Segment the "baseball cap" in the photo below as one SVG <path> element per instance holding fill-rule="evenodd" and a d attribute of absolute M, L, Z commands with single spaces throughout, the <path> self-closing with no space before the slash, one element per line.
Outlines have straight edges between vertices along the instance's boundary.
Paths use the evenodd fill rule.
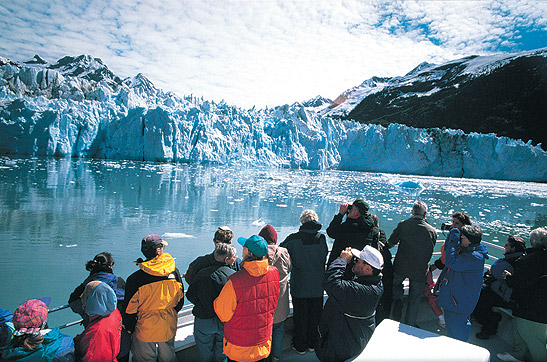
<path fill-rule="evenodd" d="M 15 311 L 12 320 L 16 334 L 35 334 L 39 332 L 47 320 L 48 310 L 48 306 L 50 302 L 50 298 L 43 298 L 41 299 L 32 299 L 20 305 Z"/>
<path fill-rule="evenodd" d="M 257 235 L 253 235 L 249 238 L 241 237 L 238 238 L 238 243 L 244 247 L 248 248 L 250 252 L 254 255 L 258 257 L 262 257 L 268 254 L 268 245 L 266 241 L 263 237 Z"/>
<path fill-rule="evenodd" d="M 167 242 L 162 240 L 161 237 L 157 234 L 149 234 L 142 239 L 141 249 L 151 249 L 149 248 L 159 247 L 160 245 L 167 246 L 168 244 Z"/>
<path fill-rule="evenodd" d="M 352 254 L 356 257 L 362 260 L 374 268 L 380 270 L 382 269 L 384 262 L 381 252 L 369 245 L 367 245 L 363 250 L 353 249 L 352 247 Z"/>

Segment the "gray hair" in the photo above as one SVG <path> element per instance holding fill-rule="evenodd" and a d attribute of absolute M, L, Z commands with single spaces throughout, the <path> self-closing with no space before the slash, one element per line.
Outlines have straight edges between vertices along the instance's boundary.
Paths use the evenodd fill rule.
<path fill-rule="evenodd" d="M 236 255 L 236 249 L 233 245 L 224 243 L 216 243 L 215 245 L 214 256 L 215 260 L 222 263 L 224 262 L 226 258 L 231 258 Z"/>
<path fill-rule="evenodd" d="M 530 232 L 530 243 L 533 249 L 534 248 L 547 248 L 547 228 L 545 227 L 541 227 L 535 229 Z"/>
<path fill-rule="evenodd" d="M 318 221 L 318 216 L 315 211 L 308 209 L 303 211 L 300 217 L 300 220 L 301 224 L 305 224 L 306 222 L 313 221 Z"/>
<path fill-rule="evenodd" d="M 412 214 L 414 215 L 425 216 L 427 212 L 428 208 L 427 204 L 425 202 L 421 201 L 416 201 L 413 206 L 412 210 Z"/>

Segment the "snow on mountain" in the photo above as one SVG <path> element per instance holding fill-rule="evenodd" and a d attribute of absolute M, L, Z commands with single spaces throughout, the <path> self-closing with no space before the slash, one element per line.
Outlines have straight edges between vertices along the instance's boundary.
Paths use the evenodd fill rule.
<path fill-rule="evenodd" d="M 466 133 L 448 129 L 419 129 L 397 124 L 386 127 L 334 119 L 315 112 L 331 102 L 320 97 L 301 103 L 260 110 L 246 110 L 226 104 L 207 101 L 192 96 L 180 97 L 157 88 L 141 74 L 122 80 L 113 74 L 100 59 L 83 55 L 78 57 L 65 57 L 53 64 L 20 64 L 0 57 L 0 154 L 43 156 L 86 157 L 156 161 L 297 167 L 313 169 L 337 168 L 347 170 L 389 172 L 427 175 L 536 181 L 547 181 L 547 153 L 537 146 L 491 134 Z M 382 87 L 388 80 L 377 78 L 368 83 L 368 87 Z"/>
<path fill-rule="evenodd" d="M 453 80 L 459 77 L 465 81 L 472 78 L 486 75 L 518 58 L 536 56 L 547 57 L 547 48 L 529 51 L 509 55 L 505 54 L 486 56 L 471 56 L 437 65 L 423 62 L 404 76 L 382 78 L 378 77 L 373 77 L 359 85 L 345 91 L 339 96 L 321 113 L 326 116 L 341 117 L 347 117 L 353 109 L 369 96 L 392 88 L 394 93 L 407 98 L 414 96 L 421 97 L 435 94 L 425 85 L 426 92 L 420 92 L 410 87 L 419 84 L 434 83 L 438 86 L 437 91 L 444 88 L 458 87 Z"/>

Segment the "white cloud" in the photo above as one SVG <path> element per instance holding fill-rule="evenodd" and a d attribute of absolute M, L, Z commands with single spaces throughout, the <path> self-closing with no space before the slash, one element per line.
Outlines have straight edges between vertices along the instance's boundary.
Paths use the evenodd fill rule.
<path fill-rule="evenodd" d="M 402 75 L 423 61 L 438 62 L 478 53 L 519 50 L 527 30 L 533 27 L 547 33 L 547 1 L 401 1 L 385 2 L 352 0 L 256 1 L 187 1 L 171 0 L 136 4 L 130 0 L 105 1 L 19 0 L 0 4 L 0 55 L 17 60 L 25 60 L 37 53 L 51 62 L 63 56 L 87 53 L 100 58 L 117 74 L 124 78 L 142 72 L 159 87 L 181 94 L 192 94 L 215 100 L 223 99 L 239 106 L 271 106 L 303 100 L 319 94 L 333 98 L 343 91 L 374 75 L 383 76 Z"/>

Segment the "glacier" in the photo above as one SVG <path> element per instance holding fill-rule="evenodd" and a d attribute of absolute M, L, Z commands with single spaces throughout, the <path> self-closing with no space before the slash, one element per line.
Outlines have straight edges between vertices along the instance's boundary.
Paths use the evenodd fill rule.
<path fill-rule="evenodd" d="M 123 80 L 110 72 L 100 59 L 84 55 L 76 58 L 66 57 L 51 65 L 36 61 L 20 64 L 0 57 L 0 154 L 13 155 L 72 157 L 214 164 L 235 164 L 248 167 L 258 165 L 313 169 L 334 169 L 438 176 L 546 182 L 547 178 L 547 154 L 540 146 L 490 134 L 467 133 L 450 129 L 419 129 L 393 123 L 387 127 L 331 118 L 318 111 L 328 103 L 319 97 L 311 101 L 263 109 L 244 109 L 221 102 L 214 102 L 190 95 L 181 97 L 157 88 L 141 74 Z"/>

